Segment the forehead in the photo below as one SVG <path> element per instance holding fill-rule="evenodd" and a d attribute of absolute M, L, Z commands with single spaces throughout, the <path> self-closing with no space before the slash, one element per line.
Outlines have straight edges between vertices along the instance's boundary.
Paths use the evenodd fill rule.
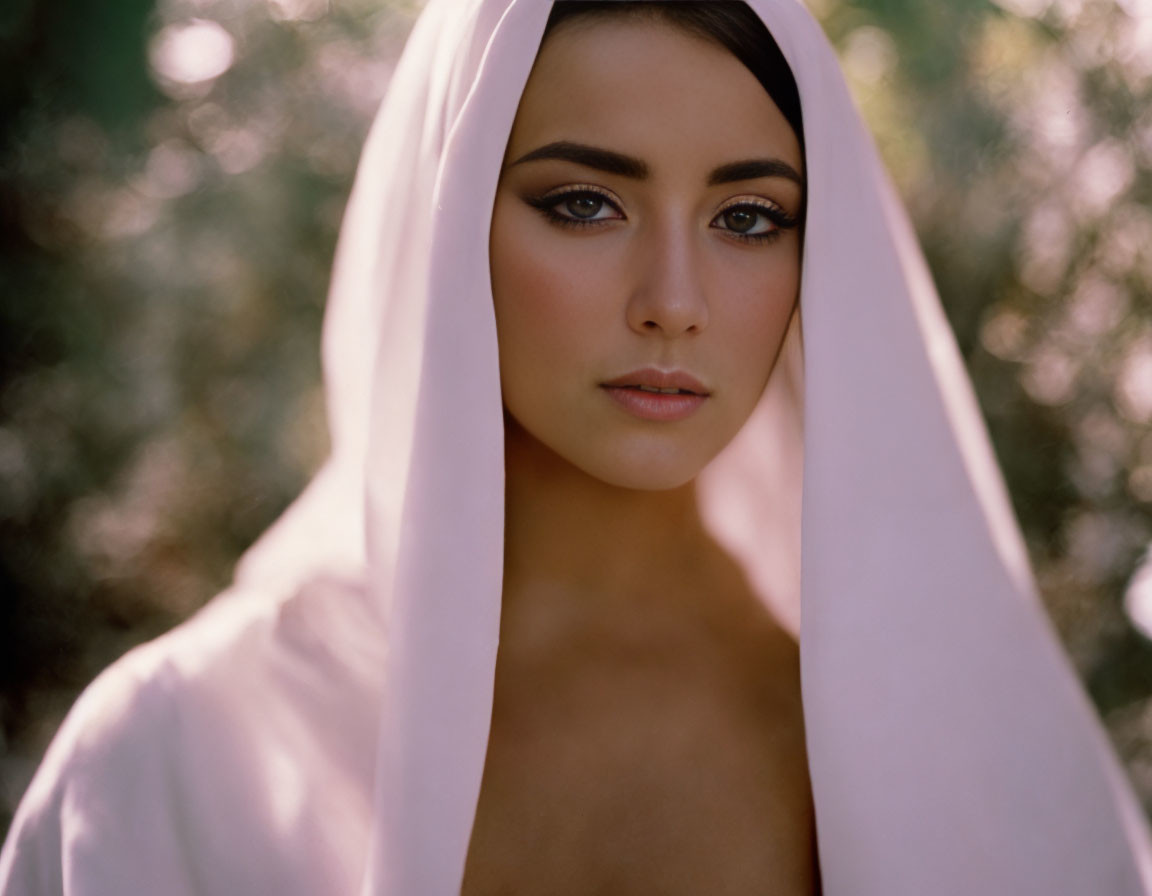
<path fill-rule="evenodd" d="M 566 140 L 588 143 L 639 156 L 658 169 L 661 157 L 708 154 L 710 161 L 774 155 L 802 169 L 800 145 L 789 124 L 755 76 L 723 46 L 656 18 L 591 17 L 565 23 L 546 38 L 524 91 L 509 142 L 509 157 L 551 141 Z"/>

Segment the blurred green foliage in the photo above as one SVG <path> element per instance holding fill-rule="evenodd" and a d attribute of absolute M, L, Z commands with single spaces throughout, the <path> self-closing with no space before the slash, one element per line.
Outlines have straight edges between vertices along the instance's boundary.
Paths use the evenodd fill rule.
<path fill-rule="evenodd" d="M 77 689 L 125 649 L 185 618 L 227 582 L 234 559 L 296 494 L 326 451 L 317 341 L 330 258 L 361 142 L 417 8 L 414 3 L 378 0 L 11 0 L 0 11 L 0 63 L 17 76 L 0 81 L 0 736 L 0 829 Z M 1054 623 L 1090 690 L 1147 806 L 1152 806 L 1152 649 L 1126 618 L 1122 595 L 1152 535 L 1152 8 L 1148 0 L 950 0 L 811 0 L 843 60 L 850 82 L 912 213 L 980 397 Z"/>

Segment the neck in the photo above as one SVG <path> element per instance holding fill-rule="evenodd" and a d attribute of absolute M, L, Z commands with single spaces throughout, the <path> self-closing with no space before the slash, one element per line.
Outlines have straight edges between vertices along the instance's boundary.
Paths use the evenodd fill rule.
<path fill-rule="evenodd" d="M 505 612 L 519 591 L 544 589 L 552 593 L 570 594 L 580 600 L 616 603 L 640 600 L 683 582 L 697 570 L 712 545 L 698 513 L 694 483 L 663 491 L 644 491 L 613 486 L 588 475 L 551 451 L 510 420 L 506 429 Z"/>

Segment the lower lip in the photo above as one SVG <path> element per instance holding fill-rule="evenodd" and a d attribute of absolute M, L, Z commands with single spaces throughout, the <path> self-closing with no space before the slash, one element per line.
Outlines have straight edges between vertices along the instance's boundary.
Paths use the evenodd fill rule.
<path fill-rule="evenodd" d="M 604 386 L 605 392 L 618 404 L 633 415 L 641 419 L 662 422 L 672 422 L 689 418 L 706 400 L 708 396 L 688 393 L 665 393 L 649 392 L 630 387 Z"/>

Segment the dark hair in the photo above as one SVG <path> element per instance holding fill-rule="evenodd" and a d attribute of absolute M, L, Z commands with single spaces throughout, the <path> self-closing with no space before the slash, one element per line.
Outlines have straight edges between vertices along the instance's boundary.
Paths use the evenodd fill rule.
<path fill-rule="evenodd" d="M 792 72 L 772 35 L 754 11 L 742 0 L 614 0 L 558 0 L 553 5 L 544 33 L 545 38 L 559 25 L 577 18 L 602 17 L 656 18 L 714 42 L 731 52 L 759 81 L 793 129 L 802 147 L 804 143 L 800 97 Z"/>

